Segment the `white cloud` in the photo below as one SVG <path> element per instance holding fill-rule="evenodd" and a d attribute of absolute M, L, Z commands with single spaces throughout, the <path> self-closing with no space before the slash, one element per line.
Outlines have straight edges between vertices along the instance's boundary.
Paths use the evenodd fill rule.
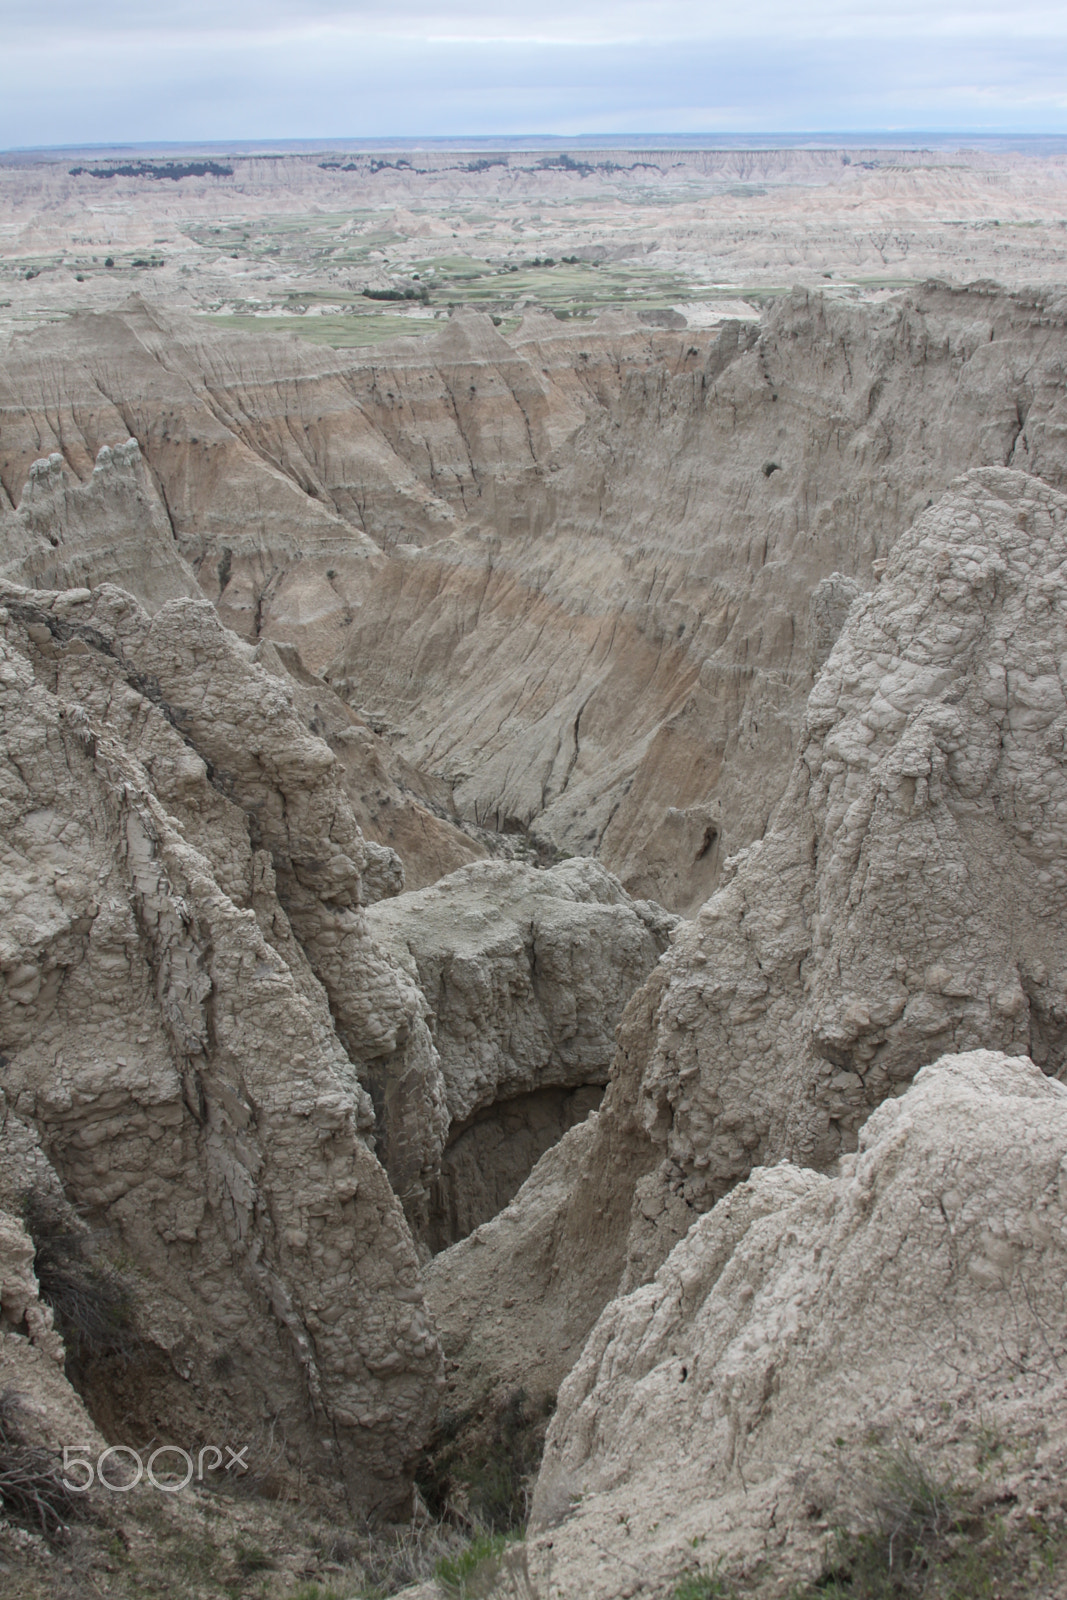
<path fill-rule="evenodd" d="M 745 5 L 668 0 L 518 7 L 484 3 L 436 6 L 418 0 L 397 0 L 388 7 L 344 0 L 171 0 L 166 7 L 148 7 L 140 0 L 116 0 L 105 9 L 94 0 L 52 0 L 46 28 L 28 24 L 25 6 L 0 0 L 5 86 L 0 106 L 0 147 L 121 141 L 518 133 L 784 131 L 878 128 L 1066 130 L 1067 7 L 1024 3 L 1011 10 L 1001 0 L 873 2 L 869 0 L 814 0 L 805 4 L 750 0 Z"/>
<path fill-rule="evenodd" d="M 1067 37 L 1067 7 L 1036 0 L 1013 6 L 1000 0 L 897 0 L 889 5 L 866 0 L 750 0 L 743 6 L 721 0 L 622 0 L 516 6 L 490 0 L 453 5 L 427 5 L 424 0 L 393 0 L 389 5 L 363 0 L 175 0 L 165 6 L 151 7 L 138 0 L 119 0 L 106 5 L 97 0 L 53 0 L 44 21 L 34 17 L 22 0 L 0 0 L 0 22 L 7 42 L 36 40 L 40 45 L 101 34 L 110 38 L 236 34 L 244 38 L 310 35 L 327 26 L 355 38 L 464 41 L 472 44 L 531 43 L 562 45 L 776 38 L 972 38 L 991 35 L 1007 38 Z"/>

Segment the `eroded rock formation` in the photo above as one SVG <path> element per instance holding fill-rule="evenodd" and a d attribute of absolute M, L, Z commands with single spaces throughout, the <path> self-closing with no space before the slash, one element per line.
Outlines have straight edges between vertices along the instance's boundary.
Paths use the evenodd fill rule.
<path fill-rule="evenodd" d="M 112 1375 L 126 1414 L 151 1434 L 267 1436 L 362 1510 L 401 1510 L 445 1382 L 457 1411 L 518 1388 L 547 1399 L 571 1370 L 538 1493 L 543 1524 L 591 1496 L 574 1541 L 643 1489 L 641 1428 L 716 1439 L 708 1483 L 726 1507 L 748 1462 L 776 1495 L 806 1379 L 892 1382 L 855 1330 L 856 1306 L 881 1261 L 929 1244 L 929 1228 L 979 1230 L 969 1278 L 952 1279 L 947 1311 L 989 1333 L 971 1279 L 992 1294 L 1030 1270 L 1014 1202 L 1029 1191 L 1034 1216 L 1059 1136 L 1067 1058 L 1067 499 L 1063 487 L 1063 304 L 1055 297 L 933 287 L 875 308 L 789 296 L 756 325 L 696 333 L 607 315 L 593 328 L 532 315 L 506 340 L 484 317 L 460 316 L 436 339 L 361 356 L 225 340 L 171 325 L 145 306 L 41 333 L 9 359 L 0 476 L 0 1313 L 19 1358 L 57 1372 L 60 1352 L 34 1291 L 20 1217 L 39 1188 L 83 1214 L 102 1249 L 132 1264 L 143 1378 Z M 995 1103 L 1017 1139 L 1004 1218 L 971 1217 Z M 765 1310 L 792 1410 L 768 1424 Z M 845 1335 L 832 1349 L 816 1313 L 793 1309 L 838 1293 Z M 1062 1292 L 1051 1222 L 1035 1225 L 1052 1292 Z M 563 1540 L 561 1595 L 580 1581 L 578 1547 Z M 650 1445 L 648 1494 L 674 1493 Z M 663 1573 L 688 1510 L 664 1525 Z M 940 1233 L 918 1293 L 942 1271 Z"/>
<path fill-rule="evenodd" d="M 1067 650 L 1067 498 L 1030 476 L 992 468 L 964 478 L 898 542 L 879 585 L 854 609 L 813 690 L 791 779 L 765 838 L 733 858 L 714 897 L 673 935 L 673 948 L 627 1008 L 610 1086 L 597 1119 L 568 1135 L 503 1215 L 434 1264 L 428 1282 L 445 1345 L 476 1388 L 490 1374 L 555 1387 L 607 1298 L 646 1281 L 695 1219 L 757 1166 L 787 1158 L 823 1170 L 851 1148 L 871 1110 L 946 1049 L 1028 1051 L 1051 1076 L 1063 1071 L 1067 1020 L 1067 950 L 1061 913 L 1067 792 L 1061 748 L 1067 715 L 1062 668 Z M 466 1272 L 498 1309 L 489 1329 L 475 1325 L 458 1288 Z M 523 1362 L 523 1340 L 530 1323 L 558 1333 L 535 1363 Z M 515 1266 L 515 1239 L 535 1236 L 542 1242 Z"/>
<path fill-rule="evenodd" d="M 407 1473 L 435 1410 L 439 1347 L 424 1310 L 415 1252 L 400 1205 L 368 1143 L 375 1123 L 361 1079 L 383 1058 L 433 1056 L 419 992 L 377 951 L 358 906 L 365 852 L 329 749 L 301 727 L 284 686 L 266 674 L 203 601 L 170 602 L 152 619 L 127 595 L 107 585 L 95 592 L 3 590 L 4 881 L 2 1019 L 8 1128 L 33 1127 L 70 1200 L 135 1264 L 141 1324 L 156 1357 L 148 1391 L 125 1397 L 150 1437 L 161 1423 L 199 1440 L 210 1426 L 259 1443 L 272 1424 L 283 1448 L 303 1453 L 320 1479 L 345 1483 L 360 1506 L 402 1507 Z"/>
<path fill-rule="evenodd" d="M 714 889 L 722 859 L 761 835 L 786 783 L 813 673 L 842 611 L 810 598 L 834 572 L 866 591 L 905 528 L 965 468 L 1008 465 L 1063 483 L 1064 313 L 1060 295 L 932 285 L 878 305 L 852 305 L 801 292 L 779 300 L 758 323 L 658 331 L 614 311 L 589 324 L 531 314 L 507 339 L 476 313 L 457 315 L 441 334 L 360 354 L 208 334 L 134 301 L 119 315 L 84 317 L 13 346 L 5 366 L 0 481 L 16 505 L 35 458 L 59 450 L 75 476 L 89 478 L 98 449 L 135 435 L 170 522 L 175 548 L 241 636 L 288 642 L 354 706 L 389 724 L 399 755 L 436 778 L 467 823 L 531 831 L 563 854 L 598 854 L 631 892 L 692 914 Z"/>
<path fill-rule="evenodd" d="M 790 1576 L 819 1575 L 824 1508 L 848 1516 L 874 1440 L 912 1448 L 950 1472 L 983 1428 L 1002 1429 L 1018 1448 L 1032 1436 L 1051 1472 L 1062 1459 L 1063 1435 L 1044 1426 L 1065 1397 L 1062 1308 L 1067 1287 L 1067 1233 L 1061 1166 L 1067 1154 L 1067 1090 L 1024 1059 L 979 1050 L 925 1066 L 908 1092 L 876 1110 L 833 1179 L 791 1164 L 760 1168 L 692 1227 L 648 1284 L 607 1305 L 562 1391 L 537 1485 L 528 1555 L 534 1590 L 544 1600 L 670 1592 L 679 1573 L 716 1559 L 764 1559 L 768 1592 L 781 1593 Z"/>
<path fill-rule="evenodd" d="M 145 1361 L 109 1372 L 110 1412 L 198 1440 L 207 1421 L 258 1440 L 270 1415 L 276 1445 L 307 1458 L 320 1481 L 346 1481 L 355 1505 L 386 1510 L 400 1507 L 442 1383 L 439 1345 L 425 1312 L 412 1233 L 443 1244 L 499 1209 L 543 1151 L 599 1098 L 624 1002 L 653 967 L 675 918 L 630 899 L 598 863 L 575 861 L 543 873 L 513 862 L 474 862 L 423 893 L 401 894 L 403 867 L 392 848 L 364 841 L 348 798 L 351 713 L 297 663 L 293 677 L 273 645 L 241 643 L 206 600 L 172 599 L 151 615 L 116 586 L 43 592 L 7 584 L 1 589 L 6 785 L 2 1013 L 8 1152 L 26 1147 L 4 1193 L 14 1211 L 42 1186 L 73 1203 L 137 1269 L 134 1293 Z M 440 839 L 478 846 L 425 810 Z"/>
<path fill-rule="evenodd" d="M 375 905 L 367 919 L 375 939 L 414 978 L 426 1000 L 441 1065 L 441 1085 L 450 1122 L 440 1175 L 434 1186 L 430 1238 L 437 1248 L 462 1237 L 504 1208 L 543 1152 L 598 1104 L 613 1056 L 615 1028 L 627 1000 L 652 970 L 677 919 L 647 902 L 631 902 L 617 881 L 596 862 L 573 859 L 546 871 L 502 862 L 482 862 L 465 867 L 428 890 Z"/>
<path fill-rule="evenodd" d="M 201 595 L 196 578 L 177 550 L 164 505 L 146 467 L 135 438 L 99 448 L 89 476 L 80 482 L 58 450 L 33 462 L 16 511 L 0 517 L 0 546 L 3 577 L 31 587 L 66 589 L 111 581 L 133 590 L 150 611 L 172 597 Z"/>

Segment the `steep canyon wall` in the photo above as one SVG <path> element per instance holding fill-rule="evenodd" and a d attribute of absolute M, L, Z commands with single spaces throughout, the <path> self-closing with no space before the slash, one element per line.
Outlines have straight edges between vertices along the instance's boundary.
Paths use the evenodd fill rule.
<path fill-rule="evenodd" d="M 616 312 L 584 325 L 533 314 L 507 339 L 474 312 L 456 316 L 441 336 L 381 348 L 372 356 L 190 334 L 143 305 L 15 342 L 3 380 L 0 477 L 10 504 L 20 503 L 20 554 L 10 574 L 47 582 L 57 553 L 32 554 L 24 490 L 33 460 L 58 451 L 70 476 L 89 480 L 99 448 L 135 436 L 181 563 L 242 637 L 288 641 L 417 768 L 432 773 L 456 816 L 499 830 L 528 831 L 549 850 L 599 855 L 633 892 L 690 913 L 712 892 L 724 856 L 761 834 L 785 782 L 815 664 L 808 617 L 814 591 L 836 571 L 866 590 L 900 534 L 962 469 L 1007 464 L 1060 484 L 1064 469 L 1064 309 L 1054 294 L 934 287 L 873 306 L 796 293 L 767 308 L 760 325 L 727 324 L 716 330 L 650 330 Z"/>

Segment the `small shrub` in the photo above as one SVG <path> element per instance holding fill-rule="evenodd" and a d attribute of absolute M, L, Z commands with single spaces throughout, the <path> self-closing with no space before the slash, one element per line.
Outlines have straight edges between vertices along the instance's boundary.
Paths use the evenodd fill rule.
<path fill-rule="evenodd" d="M 437 1523 L 421 1527 L 412 1526 L 395 1531 L 390 1538 L 379 1536 L 373 1539 L 370 1548 L 362 1558 L 363 1586 L 360 1591 L 361 1600 L 385 1600 L 411 1585 L 429 1580 L 443 1560 L 460 1555 L 468 1542 L 456 1529 Z"/>
<path fill-rule="evenodd" d="M 141 1344 L 133 1329 L 133 1305 L 130 1287 L 118 1272 L 91 1255 L 91 1234 L 79 1226 L 64 1201 L 44 1191 L 33 1191 L 23 1199 L 23 1219 L 35 1246 L 34 1268 L 41 1298 L 52 1310 L 55 1324 L 64 1341 L 70 1367 L 85 1368 L 105 1357 L 117 1357 L 125 1363 L 138 1353 Z"/>
<path fill-rule="evenodd" d="M 443 1413 L 433 1445 L 416 1476 L 417 1484 L 433 1516 L 459 1515 L 494 1533 L 508 1533 L 526 1522 L 528 1488 L 539 1466 L 554 1401 L 547 1399 L 536 1406 L 522 1389 L 516 1389 L 501 1403 L 488 1405 L 482 1412 Z"/>
<path fill-rule="evenodd" d="M 239 1571 L 246 1576 L 274 1569 L 275 1561 L 257 1545 L 247 1545 L 238 1540 L 235 1550 L 235 1563 Z"/>
<path fill-rule="evenodd" d="M 835 1536 L 835 1548 L 822 1579 L 801 1594 L 833 1600 L 905 1600 L 930 1594 L 967 1595 L 970 1600 L 982 1592 L 972 1547 L 961 1547 L 960 1535 L 967 1529 L 962 1496 L 955 1484 L 936 1475 L 908 1446 L 884 1451 L 865 1491 L 864 1524 L 859 1531 L 841 1528 Z M 954 1579 L 963 1577 L 967 1568 L 966 1588 L 956 1588 Z M 949 1589 L 942 1588 L 942 1579 L 950 1583 Z"/>
<path fill-rule="evenodd" d="M 671 1600 L 732 1600 L 734 1592 L 720 1572 L 722 1557 L 711 1571 L 688 1574 L 679 1581 L 672 1592 Z M 694 1545 L 699 1541 L 693 1540 Z"/>
<path fill-rule="evenodd" d="M 975 1464 L 978 1471 L 984 1471 L 1000 1457 L 1004 1451 L 1006 1442 L 1001 1433 L 995 1428 L 984 1422 L 977 1429 L 974 1436 L 975 1456 Z"/>
<path fill-rule="evenodd" d="M 52 1542 L 66 1537 L 71 1521 L 85 1515 L 86 1505 L 81 1496 L 65 1487 L 57 1460 L 50 1451 L 26 1442 L 20 1422 L 23 1400 L 14 1390 L 8 1390 L 0 1396 L 0 1502 L 9 1518 L 41 1533 Z"/>
<path fill-rule="evenodd" d="M 914 1452 L 905 1447 L 885 1453 L 881 1474 L 870 1494 L 876 1534 L 884 1541 L 888 1565 L 904 1569 L 922 1559 L 929 1548 L 940 1544 L 960 1527 L 960 1495 L 953 1483 L 936 1477 Z"/>

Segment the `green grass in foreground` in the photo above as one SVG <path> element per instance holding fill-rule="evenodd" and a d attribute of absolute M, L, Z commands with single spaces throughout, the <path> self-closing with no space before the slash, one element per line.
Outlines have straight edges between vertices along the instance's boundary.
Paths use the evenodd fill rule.
<path fill-rule="evenodd" d="M 521 1534 L 496 1534 L 482 1533 L 475 1536 L 467 1547 L 457 1555 L 443 1557 L 436 1564 L 434 1576 L 439 1587 L 450 1600 L 471 1600 L 475 1597 L 490 1594 L 501 1572 L 501 1560 L 508 1547 L 521 1538 Z"/>

